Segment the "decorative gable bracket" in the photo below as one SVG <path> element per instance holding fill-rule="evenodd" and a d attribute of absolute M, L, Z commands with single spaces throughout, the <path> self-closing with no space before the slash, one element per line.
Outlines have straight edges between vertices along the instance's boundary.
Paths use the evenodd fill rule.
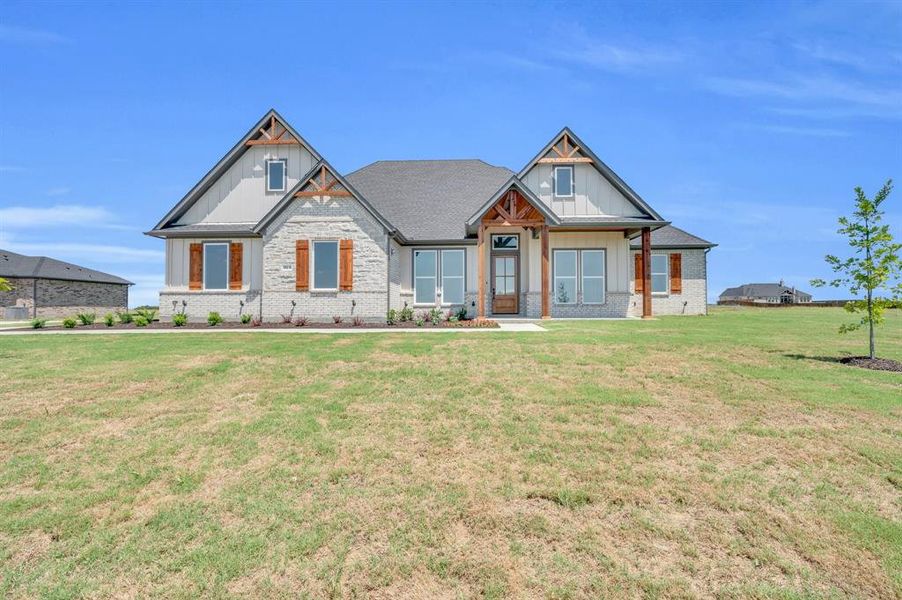
<path fill-rule="evenodd" d="M 338 179 L 325 164 L 322 164 L 318 170 L 305 183 L 298 191 L 294 193 L 294 197 L 300 198 L 325 196 L 334 197 L 351 197 L 353 194 L 343 186 Z"/>
<path fill-rule="evenodd" d="M 560 140 L 551 146 L 549 151 L 541 158 L 536 162 L 547 164 L 558 164 L 593 163 L 592 158 L 584 154 L 579 145 L 575 143 L 570 137 L 569 133 L 564 132 Z"/>
<path fill-rule="evenodd" d="M 256 138 L 248 140 L 246 146 L 265 145 L 299 145 L 300 143 L 276 117 L 275 115 L 270 115 L 270 122 L 268 126 L 264 125 L 257 130 L 259 134 Z"/>

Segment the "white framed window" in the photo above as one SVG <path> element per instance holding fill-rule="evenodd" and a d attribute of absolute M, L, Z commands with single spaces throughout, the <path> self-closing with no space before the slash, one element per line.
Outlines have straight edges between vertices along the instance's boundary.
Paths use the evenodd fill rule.
<path fill-rule="evenodd" d="M 225 242 L 212 242 L 203 244 L 203 279 L 204 289 L 209 290 L 227 290 L 228 288 L 229 243 Z"/>
<path fill-rule="evenodd" d="M 605 300 L 605 250 L 581 250 L 581 278 L 582 300 L 584 304 L 604 304 Z"/>
<path fill-rule="evenodd" d="M 553 274 L 554 288 L 553 296 L 555 304 L 574 304 L 577 300 L 577 250 L 553 250 L 553 262 L 554 276 Z"/>
<path fill-rule="evenodd" d="M 322 291 L 333 291 L 338 289 L 338 241 L 313 241 L 312 246 L 313 251 L 311 259 L 313 268 L 313 284 L 312 289 Z"/>
<path fill-rule="evenodd" d="M 663 254 L 651 254 L 651 271 L 652 293 L 667 294 L 668 292 L 669 271 L 668 256 Z"/>
<path fill-rule="evenodd" d="M 436 300 L 437 284 L 437 250 L 414 250 L 414 304 L 423 304 L 434 305 Z"/>
<path fill-rule="evenodd" d="M 572 197 L 574 194 L 574 189 L 573 166 L 556 166 L 554 169 L 554 191 L 556 197 Z"/>
<path fill-rule="evenodd" d="M 282 192 L 286 191 L 287 181 L 287 159 L 268 159 L 266 162 L 266 192 Z"/>
<path fill-rule="evenodd" d="M 519 247 L 519 235 L 498 234 L 494 234 L 491 236 L 492 246 L 492 250 L 498 251 L 511 250 L 517 250 Z"/>
<path fill-rule="evenodd" d="M 465 300 L 465 250 L 461 249 L 453 250 L 441 250 L 441 284 L 442 288 L 441 292 L 442 296 L 441 300 L 443 305 L 457 304 L 463 304 Z"/>

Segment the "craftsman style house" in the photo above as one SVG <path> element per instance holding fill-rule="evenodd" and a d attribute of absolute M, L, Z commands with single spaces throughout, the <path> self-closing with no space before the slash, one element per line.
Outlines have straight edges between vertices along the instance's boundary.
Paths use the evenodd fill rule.
<path fill-rule="evenodd" d="M 211 310 L 231 321 L 246 313 L 274 321 L 289 314 L 322 321 L 336 316 L 383 320 L 389 309 L 465 308 L 471 316 L 511 315 L 531 318 L 650 316 L 654 314 L 698 314 L 706 312 L 706 254 L 713 244 L 671 226 L 567 128 L 555 135 L 518 173 L 477 160 L 379 161 L 347 175 L 341 174 L 275 111 L 268 112 L 147 234 L 166 239 L 165 287 L 160 294 L 161 316 L 183 311 L 193 320 L 203 320 Z"/>

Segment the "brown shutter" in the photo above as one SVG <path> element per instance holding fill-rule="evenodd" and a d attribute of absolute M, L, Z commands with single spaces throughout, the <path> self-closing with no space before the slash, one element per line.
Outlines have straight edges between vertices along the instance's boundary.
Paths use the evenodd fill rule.
<path fill-rule="evenodd" d="M 229 290 L 242 290 L 243 255 L 243 244 L 239 242 L 230 243 L 229 256 Z"/>
<path fill-rule="evenodd" d="M 677 253 L 672 253 L 669 258 L 670 262 L 670 294 L 680 294 L 682 289 L 681 262 L 681 254 Z"/>
<path fill-rule="evenodd" d="M 307 291 L 309 288 L 309 242 L 306 240 L 296 240 L 296 291 Z"/>
<path fill-rule="evenodd" d="M 202 289 L 203 273 L 203 243 L 191 243 L 189 251 L 189 290 L 198 290 Z"/>
<path fill-rule="evenodd" d="M 641 253 L 636 253 L 634 257 L 635 285 L 635 293 L 639 294 L 644 292 L 644 273 Z"/>
<path fill-rule="evenodd" d="M 353 240 L 348 239 L 344 240 L 340 240 L 340 289 L 348 291 L 353 289 Z"/>

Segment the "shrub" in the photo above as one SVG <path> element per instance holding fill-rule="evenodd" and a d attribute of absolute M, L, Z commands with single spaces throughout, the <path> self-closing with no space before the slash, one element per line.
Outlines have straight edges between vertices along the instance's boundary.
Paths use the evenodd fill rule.
<path fill-rule="evenodd" d="M 398 320 L 398 311 L 394 309 L 390 309 L 387 314 L 386 323 L 389 325 L 395 325 Z"/>
<path fill-rule="evenodd" d="M 462 307 L 457 310 L 456 315 L 458 321 L 463 321 L 467 319 L 467 309 L 466 307 Z"/>
<path fill-rule="evenodd" d="M 262 325 L 262 318 L 258 317 L 251 319 L 251 326 L 254 327 L 258 327 Z"/>
<path fill-rule="evenodd" d="M 416 325 L 417 327 L 421 327 L 424 325 L 425 321 L 420 317 L 419 316 L 416 320 Z"/>
<path fill-rule="evenodd" d="M 136 315 L 133 320 L 134 324 L 138 327 L 145 327 L 150 323 L 144 315 Z"/>
<path fill-rule="evenodd" d="M 80 313 L 75 316 L 81 324 L 86 326 L 91 325 L 95 322 L 96 318 L 96 313 Z"/>
<path fill-rule="evenodd" d="M 35 318 L 31 320 L 30 324 L 32 328 L 37 329 L 44 328 L 46 324 L 46 319 Z"/>
<path fill-rule="evenodd" d="M 120 323 L 124 324 L 128 324 L 133 322 L 133 316 L 130 312 L 127 311 L 123 312 L 117 313 Z"/>
<path fill-rule="evenodd" d="M 452 315 L 448 317 L 447 321 L 450 323 L 456 323 L 460 321 L 456 315 Z"/>
<path fill-rule="evenodd" d="M 156 309 L 148 307 L 142 307 L 135 310 L 138 315 L 143 317 L 149 323 L 153 322 L 156 317 Z"/>
<path fill-rule="evenodd" d="M 283 324 L 291 324 L 292 322 L 292 317 L 289 313 L 289 315 L 281 314 L 281 319 Z"/>
<path fill-rule="evenodd" d="M 108 313 L 103 317 L 104 322 L 107 327 L 111 327 L 114 325 L 115 321 L 115 317 L 113 313 Z"/>
<path fill-rule="evenodd" d="M 399 317 L 400 321 L 405 322 L 412 321 L 414 317 L 414 313 L 412 308 L 408 306 L 405 301 L 404 308 L 399 312 Z"/>
<path fill-rule="evenodd" d="M 210 326 L 215 326 L 220 324 L 224 321 L 222 317 L 217 311 L 212 311 L 208 313 L 207 321 Z"/>
<path fill-rule="evenodd" d="M 336 315 L 332 317 L 335 324 L 339 324 L 342 323 L 343 318 L 341 316 L 337 315 Z"/>
<path fill-rule="evenodd" d="M 358 327 L 363 326 L 364 322 L 362 318 L 356 315 L 353 319 L 353 326 Z"/>
<path fill-rule="evenodd" d="M 252 315 L 247 313 L 245 313 L 240 316 L 240 320 L 242 324 L 246 324 L 250 323 L 252 319 Z"/>
<path fill-rule="evenodd" d="M 428 318 L 432 323 L 434 325 L 439 325 L 443 318 L 443 313 L 439 308 L 435 307 L 430 310 L 428 314 Z"/>
<path fill-rule="evenodd" d="M 302 316 L 297 318 L 293 321 L 293 325 L 296 327 L 303 327 L 307 325 L 308 321 L 307 317 Z"/>
<path fill-rule="evenodd" d="M 77 324 L 76 318 L 68 317 L 64 319 L 63 320 L 63 327 L 66 328 L 75 328 Z"/>
<path fill-rule="evenodd" d="M 186 314 L 181 312 L 173 314 L 172 318 L 172 322 L 175 327 L 181 327 L 187 324 L 188 319 Z"/>

